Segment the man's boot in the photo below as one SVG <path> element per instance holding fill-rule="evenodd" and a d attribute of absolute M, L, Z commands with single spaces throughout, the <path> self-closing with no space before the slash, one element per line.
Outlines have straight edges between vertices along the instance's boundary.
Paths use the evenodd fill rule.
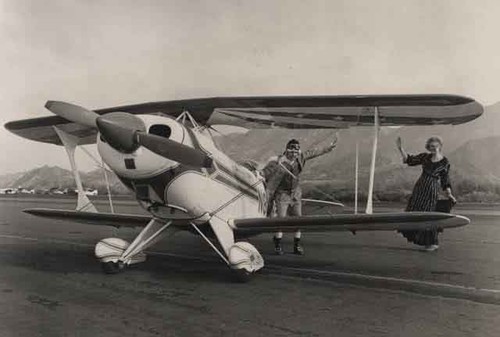
<path fill-rule="evenodd" d="M 300 243 L 300 238 L 295 238 L 294 241 L 294 254 L 300 255 L 304 255 L 304 250 L 301 244 Z"/>
<path fill-rule="evenodd" d="M 281 238 L 273 237 L 273 241 L 275 246 L 275 253 L 278 255 L 283 255 L 283 250 L 281 244 Z"/>

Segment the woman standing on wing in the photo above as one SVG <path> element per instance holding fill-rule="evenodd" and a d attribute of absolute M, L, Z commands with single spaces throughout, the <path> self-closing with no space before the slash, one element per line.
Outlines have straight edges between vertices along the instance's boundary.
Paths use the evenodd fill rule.
<path fill-rule="evenodd" d="M 450 165 L 447 159 L 442 153 L 442 140 L 438 137 L 432 137 L 427 140 L 425 147 L 428 152 L 415 155 L 408 155 L 402 147 L 402 142 L 399 136 L 396 143 L 403 159 L 403 162 L 410 166 L 422 165 L 422 173 L 415 185 L 407 206 L 405 211 L 435 211 L 440 187 L 453 204 L 457 202 L 452 194 L 449 176 Z M 409 241 L 419 245 L 425 246 L 425 250 L 432 251 L 438 249 L 438 235 L 437 230 L 423 230 L 421 231 L 403 231 L 402 233 Z"/>

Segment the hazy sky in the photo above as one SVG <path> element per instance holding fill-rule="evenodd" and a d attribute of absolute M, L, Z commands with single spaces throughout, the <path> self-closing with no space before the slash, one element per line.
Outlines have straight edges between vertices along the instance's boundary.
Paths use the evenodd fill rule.
<path fill-rule="evenodd" d="M 149 101 L 211 96 L 248 95 L 273 95 L 429 93 L 447 93 L 471 96 L 488 105 L 500 100 L 500 64 L 499 59 L 500 1 L 463 0 L 323 1 L 238 1 L 234 0 L 220 1 L 144 1 L 124 0 L 108 1 L 0 0 L 0 82 L 1 122 L 51 114 L 42 107 L 47 99 L 65 100 L 93 108 L 98 108 Z M 68 161 L 62 147 L 28 141 L 13 135 L 1 128 L 0 143 L 4 158 L 0 167 L 0 174 L 28 169 L 45 164 L 68 167 Z M 92 169 L 91 161 L 83 158 L 82 169 Z"/>

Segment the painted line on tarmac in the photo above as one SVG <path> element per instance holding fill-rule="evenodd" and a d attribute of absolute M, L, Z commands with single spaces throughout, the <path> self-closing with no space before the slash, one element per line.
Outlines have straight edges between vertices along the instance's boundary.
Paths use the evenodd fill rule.
<path fill-rule="evenodd" d="M 330 281 L 339 284 L 369 288 L 383 289 L 413 293 L 424 295 L 466 300 L 486 304 L 500 305 L 500 290 L 483 288 L 469 287 L 444 283 L 373 275 L 345 272 L 329 271 L 304 268 L 286 267 L 273 264 L 267 264 L 262 271 L 263 274 L 278 276 L 285 276 L 304 279 L 305 278 L 323 281 Z M 194 260 L 202 262 L 216 262 L 215 260 L 207 257 L 200 257 L 161 252 L 149 252 L 150 255 L 164 256 L 189 260 Z"/>
<path fill-rule="evenodd" d="M 305 268 L 285 267 L 273 265 L 266 265 L 266 271 L 275 274 L 302 278 L 307 277 L 318 280 L 329 281 L 337 283 L 373 288 L 379 288 L 398 291 L 402 291 L 426 295 L 467 300 L 480 303 L 500 305 L 500 290 L 483 288 L 470 287 L 430 281 L 381 276 L 364 274 L 344 272 L 310 269 Z"/>
<path fill-rule="evenodd" d="M 500 305 L 500 290 L 492 289 L 471 287 L 428 281 L 365 274 L 304 268 L 289 267 L 272 264 L 267 264 L 262 272 L 264 275 L 285 276 L 304 279 L 310 279 L 322 281 L 330 281 L 334 283 L 368 288 L 385 289 L 396 291 L 402 291 L 424 295 L 458 299 L 471 301 L 486 304 Z M 15 239 L 20 240 L 74 245 L 84 247 L 93 247 L 95 245 L 64 240 L 45 238 L 39 238 L 17 235 L 0 234 L 0 238 Z M 147 255 L 158 256 L 163 256 L 187 260 L 212 263 L 218 261 L 214 258 L 153 251 L 146 251 Z"/>
<path fill-rule="evenodd" d="M 386 281 L 393 282 L 410 283 L 428 286 L 441 287 L 456 289 L 478 291 L 484 291 L 493 293 L 500 294 L 500 290 L 479 288 L 462 286 L 444 283 L 435 282 L 431 281 L 423 281 L 412 279 L 408 279 L 391 277 L 370 275 L 357 273 L 330 271 L 321 270 L 304 268 L 288 267 L 283 267 L 275 265 L 271 265 L 272 268 L 285 269 L 294 272 L 299 272 L 304 274 L 308 274 L 312 273 L 317 274 L 332 275 L 341 277 L 345 277 L 368 278 L 374 280 Z"/>

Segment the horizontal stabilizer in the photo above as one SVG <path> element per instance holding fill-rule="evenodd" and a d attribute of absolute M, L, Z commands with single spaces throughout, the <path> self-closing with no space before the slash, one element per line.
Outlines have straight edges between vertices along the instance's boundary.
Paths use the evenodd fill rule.
<path fill-rule="evenodd" d="M 366 231 L 385 230 L 389 231 L 418 230 L 422 230 L 435 228 L 440 229 L 464 226 L 471 222 L 468 218 L 458 215 L 434 212 L 404 212 L 402 213 L 353 214 L 324 215 L 276 218 L 262 218 L 240 219 L 232 220 L 232 225 L 238 233 L 258 233 L 282 231 L 289 232 L 295 231 L 300 228 L 303 231 L 325 232 L 330 231 Z"/>

